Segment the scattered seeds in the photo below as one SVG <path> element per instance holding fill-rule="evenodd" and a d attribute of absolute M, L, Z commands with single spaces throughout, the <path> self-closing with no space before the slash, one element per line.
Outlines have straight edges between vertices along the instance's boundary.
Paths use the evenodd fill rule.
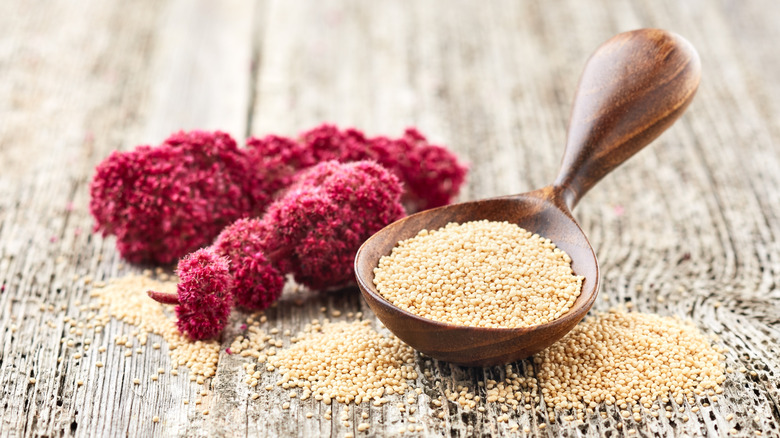
<path fill-rule="evenodd" d="M 555 408 L 583 410 L 592 403 L 604 403 L 632 407 L 636 402 L 655 401 L 670 393 L 679 406 L 685 398 L 692 398 L 695 390 L 705 390 L 717 387 L 725 379 L 722 364 L 723 357 L 692 324 L 679 319 L 612 309 L 607 313 L 601 313 L 587 319 L 578 325 L 560 341 L 537 355 L 534 359 L 539 368 L 538 379 L 547 405 Z"/>
<path fill-rule="evenodd" d="M 372 329 L 369 321 L 357 321 L 319 324 L 312 326 L 295 337 L 299 340 L 288 348 L 280 350 L 268 358 L 268 363 L 277 368 L 283 376 L 280 382 L 286 388 L 306 387 L 316 398 L 321 397 L 326 406 L 334 400 L 344 404 L 372 401 L 379 406 L 387 401 L 381 397 L 394 393 L 401 394 L 408 388 L 407 380 L 415 379 L 417 375 L 412 366 L 414 351 L 393 336 L 387 337 L 381 335 Z M 319 370 L 332 370 L 324 374 Z"/>

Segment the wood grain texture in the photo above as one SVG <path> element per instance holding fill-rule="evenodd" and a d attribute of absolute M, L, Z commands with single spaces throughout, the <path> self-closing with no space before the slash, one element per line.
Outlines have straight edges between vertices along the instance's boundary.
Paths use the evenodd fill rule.
<path fill-rule="evenodd" d="M 0 323 L 0 436 L 344 436 L 363 420 L 371 424 L 370 434 L 392 436 L 411 422 L 394 404 L 350 408 L 351 430 L 340 423 L 343 406 L 331 405 L 333 422 L 322 419 L 327 407 L 313 400 L 293 401 L 289 410 L 281 409 L 284 391 L 263 391 L 251 401 L 242 368 L 245 358 L 223 354 L 211 393 L 200 406 L 182 404 L 199 390 L 184 374 L 161 376 L 159 384 L 134 387 L 132 377 L 149 375 L 168 360 L 165 351 L 150 348 L 127 362 L 111 341 L 113 335 L 133 329 L 114 321 L 94 342 L 108 347 L 104 354 L 90 353 L 77 364 L 59 339 L 69 336 L 64 317 L 82 317 L 90 286 L 83 277 L 103 280 L 141 269 L 121 263 L 112 242 L 90 234 L 87 187 L 94 165 L 114 149 L 128 149 L 141 142 L 160 142 L 170 129 L 221 128 L 240 138 L 247 132 L 293 134 L 323 121 L 355 126 L 373 134 L 399 135 L 405 126 L 416 125 L 433 140 L 448 145 L 472 163 L 462 201 L 533 190 L 554 180 L 564 145 L 570 104 L 581 69 L 592 49 L 615 33 L 641 27 L 666 28 L 686 37 L 701 55 L 703 81 L 686 115 L 654 144 L 611 174 L 580 203 L 575 215 L 598 255 L 603 275 L 598 310 L 630 301 L 637 310 L 692 318 L 703 331 L 718 335 L 729 350 L 726 364 L 734 369 L 717 404 L 675 407 L 673 419 L 623 420 L 613 408 L 581 424 L 548 420 L 543 414 L 511 413 L 509 424 L 496 421 L 501 411 L 491 404 L 467 413 L 450 403 L 442 420 L 431 400 L 461 384 L 480 392 L 477 382 L 503 378 L 504 368 L 464 368 L 419 357 L 418 435 L 508 436 L 514 423 L 541 436 L 721 436 L 734 427 L 738 436 L 780 436 L 780 83 L 780 56 L 776 49 L 780 8 L 774 1 L 655 1 L 441 2 L 274 1 L 252 2 L 103 1 L 34 3 L 13 0 L 0 4 Z M 331 294 L 290 292 L 268 313 L 268 326 L 295 332 L 326 308 L 371 313 L 355 290 Z M 236 316 L 222 343 L 229 346 L 247 315 Z M 278 377 L 266 372 L 260 385 L 273 384 Z M 519 362 L 510 369 L 522 374 L 527 362 Z"/>

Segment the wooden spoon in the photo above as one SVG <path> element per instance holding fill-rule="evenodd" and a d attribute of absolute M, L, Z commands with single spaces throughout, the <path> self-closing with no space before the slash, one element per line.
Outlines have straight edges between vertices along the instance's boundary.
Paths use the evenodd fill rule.
<path fill-rule="evenodd" d="M 700 59 L 691 44 L 677 34 L 657 29 L 643 29 L 619 34 L 602 44 L 586 63 L 573 104 L 565 150 L 559 175 L 552 185 L 529 193 L 451 205 L 414 214 L 389 225 L 367 240 L 357 252 L 355 263 L 356 280 L 366 301 L 386 327 L 406 343 L 433 358 L 468 366 L 485 366 L 509 363 L 529 356 L 547 347 L 565 335 L 583 318 L 595 301 L 599 285 L 599 268 L 596 256 L 585 235 L 570 212 L 584 194 L 608 173 L 657 137 L 677 119 L 691 102 L 700 81 Z M 451 222 L 463 223 L 482 219 L 510 222 L 550 239 L 571 257 L 573 272 L 584 277 L 581 294 L 567 313 L 552 322 L 525 328 L 484 328 L 453 325 L 424 318 L 400 309 L 383 298 L 373 283 L 373 271 L 381 257 L 390 253 L 397 242 L 414 236 L 422 229 L 436 230 Z"/>

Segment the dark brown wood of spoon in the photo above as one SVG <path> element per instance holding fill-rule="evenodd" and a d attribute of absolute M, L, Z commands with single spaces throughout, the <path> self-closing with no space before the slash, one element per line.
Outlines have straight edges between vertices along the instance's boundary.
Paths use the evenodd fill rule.
<path fill-rule="evenodd" d="M 507 363 L 527 357 L 550 345 L 565 335 L 584 317 L 596 298 L 599 282 L 599 265 L 589 242 L 570 212 L 584 194 L 608 173 L 657 137 L 679 117 L 692 100 L 700 80 L 700 61 L 693 47 L 679 35 L 656 29 L 642 29 L 617 35 L 600 46 L 587 62 L 579 83 L 571 114 L 565 151 L 560 172 L 553 185 L 529 193 L 447 206 L 418 213 L 391 224 L 367 240 L 358 252 L 355 263 L 357 282 L 368 304 L 384 324 L 401 339 L 418 350 L 440 360 L 471 366 L 483 366 Z M 570 255 L 574 272 L 585 277 L 581 294 L 567 314 L 549 323 L 525 328 L 485 328 L 458 326 L 429 320 L 399 309 L 384 299 L 373 284 L 373 270 L 382 256 L 389 254 L 398 241 L 414 236 L 422 229 L 437 229 L 451 222 L 461 223 L 481 219 L 508 221 L 548 238 Z"/>

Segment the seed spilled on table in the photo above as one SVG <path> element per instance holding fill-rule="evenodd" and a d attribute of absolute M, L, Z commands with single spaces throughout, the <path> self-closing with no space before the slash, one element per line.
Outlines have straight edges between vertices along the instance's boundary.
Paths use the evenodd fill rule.
<path fill-rule="evenodd" d="M 723 350 L 715 346 L 691 323 L 675 318 L 613 309 L 606 313 L 600 313 L 583 321 L 562 339 L 534 357 L 542 394 L 548 409 L 573 409 L 581 419 L 585 410 L 592 410 L 602 403 L 619 407 L 624 417 L 630 417 L 629 407 L 637 414 L 640 406 L 654 410 L 660 407 L 656 402 L 673 400 L 680 406 L 686 399 L 693 405 L 695 396 L 708 396 L 712 402 L 716 402 L 720 386 L 725 380 Z"/>
<path fill-rule="evenodd" d="M 585 320 L 563 339 L 535 357 L 533 368 L 529 361 L 520 362 L 516 373 L 510 365 L 505 367 L 505 379 L 482 381 L 480 387 L 454 386 L 453 390 L 442 388 L 443 395 L 428 401 L 440 420 L 448 416 L 447 401 L 457 404 L 466 412 L 473 410 L 484 412 L 489 405 L 501 409 L 497 421 L 517 430 L 516 415 L 536 411 L 543 399 L 547 407 L 548 421 L 555 421 L 557 414 L 572 412 L 561 417 L 563 421 L 584 421 L 586 415 L 593 415 L 598 406 L 613 405 L 620 409 L 622 418 L 639 421 L 650 417 L 640 414 L 642 406 L 656 418 L 662 403 L 673 401 L 678 405 L 707 397 L 713 404 L 725 378 L 722 350 L 713 346 L 693 325 L 677 319 L 620 310 L 612 310 Z M 358 320 L 343 322 L 313 320 L 298 335 L 271 329 L 267 332 L 288 338 L 289 343 L 270 337 L 260 325 L 268 321 L 264 315 L 248 318 L 245 334 L 234 341 L 227 352 L 257 359 L 245 365 L 246 383 L 253 388 L 266 379 L 263 372 L 274 372 L 281 377 L 275 384 L 287 392 L 289 410 L 301 400 L 313 398 L 324 403 L 395 405 L 407 416 L 407 423 L 414 423 L 418 391 L 414 390 L 418 373 L 412 349 L 393 336 L 383 336 L 357 313 Z M 114 280 L 92 292 L 106 313 L 138 327 L 138 343 L 145 345 L 147 333 L 161 333 L 168 342 L 174 364 L 187 364 L 199 381 L 214 375 L 219 344 L 205 345 L 180 337 L 172 319 L 164 314 L 160 305 L 144 298 L 144 291 L 150 287 L 163 289 L 174 285 L 157 282 L 146 276 L 132 276 Z M 119 336 L 114 342 L 125 347 L 132 340 Z M 368 424 L 360 421 L 357 432 L 368 432 Z M 201 361 L 208 356 L 213 349 L 215 354 L 210 361 Z M 151 379 L 167 370 L 159 367 Z M 97 312 L 95 319 L 104 319 L 104 312 Z M 253 401 L 260 398 L 259 393 L 251 393 Z M 411 402 L 407 408 L 397 398 Z M 426 369 L 425 379 L 433 378 Z M 197 362 L 186 359 L 201 356 Z M 256 367 L 266 363 L 265 371 Z M 419 431 L 416 425 L 404 424 Z"/>
<path fill-rule="evenodd" d="M 451 223 L 437 230 L 422 230 L 415 237 L 399 242 L 389 256 L 383 256 L 374 272 L 374 282 L 380 294 L 394 305 L 411 313 L 440 322 L 473 327 L 508 328 L 527 327 L 550 322 L 564 315 L 572 306 L 580 294 L 583 278 L 573 274 L 570 257 L 548 240 L 511 223 L 482 220 L 461 224 Z"/>
<path fill-rule="evenodd" d="M 250 330 L 255 336 L 239 337 L 230 347 L 232 352 L 257 358 L 259 362 L 267 362 L 266 370 L 279 372 L 283 376 L 276 384 L 289 391 L 290 398 L 307 399 L 311 397 L 329 404 L 333 401 L 358 404 L 370 401 L 378 405 L 386 403 L 385 395 L 402 394 L 409 388 L 408 381 L 418 378 L 414 366 L 414 350 L 393 336 L 384 336 L 373 329 L 368 321 L 336 322 L 322 322 L 315 320 L 300 333 L 292 339 L 290 347 L 277 349 L 273 347 L 266 349 L 268 337 L 250 325 Z M 256 386 L 261 374 L 252 363 L 245 366 L 248 376 L 245 382 L 252 387 Z M 300 397 L 295 390 L 301 390 Z"/>
<path fill-rule="evenodd" d="M 96 298 L 103 313 L 102 318 L 113 317 L 136 327 L 138 331 L 137 336 L 140 345 L 146 345 L 149 333 L 153 333 L 161 336 L 165 339 L 170 356 L 172 369 L 182 365 L 190 369 L 190 379 L 200 384 L 206 379 L 215 375 L 219 356 L 219 344 L 216 340 L 204 341 L 191 341 L 178 331 L 174 318 L 165 314 L 163 305 L 149 299 L 146 290 L 156 290 L 173 293 L 176 289 L 176 279 L 165 281 L 153 280 L 147 272 L 145 275 L 131 275 L 110 280 L 105 286 L 93 288 L 92 297 Z M 125 335 L 116 339 L 116 344 L 131 348 L 132 340 Z M 143 350 L 139 349 L 135 352 L 140 355 Z"/>

